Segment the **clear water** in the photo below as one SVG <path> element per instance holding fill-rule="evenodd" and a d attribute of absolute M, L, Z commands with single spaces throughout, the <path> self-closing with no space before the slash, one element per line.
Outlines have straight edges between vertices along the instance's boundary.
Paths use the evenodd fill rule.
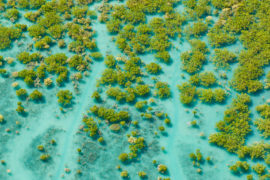
<path fill-rule="evenodd" d="M 90 96 L 96 89 L 96 80 L 100 78 L 105 67 L 103 61 L 94 61 L 91 67 L 90 75 L 84 79 L 79 86 L 80 94 L 75 96 L 73 108 L 64 113 L 60 112 L 56 97 L 59 87 L 49 89 L 42 87 L 38 89 L 45 94 L 46 101 L 38 104 L 30 101 L 23 104 L 28 111 L 28 115 L 24 117 L 18 115 L 15 110 L 18 99 L 11 85 L 14 79 L 0 77 L 0 112 L 8 122 L 0 126 L 0 139 L 1 143 L 0 158 L 6 160 L 6 165 L 0 165 L 0 180 L 33 180 L 38 179 L 42 180 L 75 179 L 92 180 L 121 179 L 120 174 L 116 167 L 120 163 L 117 156 L 122 152 L 128 152 L 128 144 L 126 134 L 132 131 L 134 127 L 123 129 L 118 133 L 112 133 L 104 123 L 100 125 L 106 144 L 102 145 L 88 137 L 85 133 L 78 131 L 82 123 L 82 117 L 94 103 Z M 155 136 L 154 133 L 162 123 L 160 120 L 149 121 L 141 119 L 140 114 L 130 105 L 124 104 L 131 112 L 132 118 L 140 120 L 140 130 L 147 143 L 147 148 L 140 156 L 138 161 L 127 165 L 121 165 L 122 169 L 127 170 L 131 179 L 139 179 L 137 172 L 142 170 L 146 172 L 149 180 L 156 179 L 162 175 L 158 173 L 157 169 L 152 163 L 153 159 L 168 166 L 169 170 L 168 176 L 175 180 L 212 180 L 222 180 L 245 179 L 245 176 L 236 176 L 229 172 L 228 165 L 238 160 L 237 156 L 226 152 L 225 150 L 209 144 L 207 138 L 212 133 L 216 132 L 215 123 L 223 118 L 224 111 L 235 95 L 233 90 L 225 105 L 205 105 L 197 101 L 196 108 L 199 112 L 199 128 L 192 128 L 188 123 L 194 119 L 191 108 L 187 113 L 187 108 L 180 103 L 177 85 L 187 80 L 189 76 L 181 70 L 180 53 L 190 49 L 189 43 L 185 40 L 181 42 L 177 40 L 173 42 L 174 47 L 169 51 L 173 62 L 169 65 L 161 64 L 163 72 L 158 79 L 169 83 L 172 93 L 172 98 L 165 100 L 157 100 L 157 104 L 154 108 L 168 113 L 172 122 L 172 126 L 167 128 L 167 134 Z M 93 29 L 98 33 L 96 37 L 98 48 L 104 57 L 108 53 L 117 56 L 121 54 L 112 40 L 112 36 L 107 33 L 106 26 L 97 21 L 93 23 Z M 204 173 L 198 174 L 189 157 L 189 153 L 194 152 L 199 148 L 204 156 L 209 156 L 213 158 L 213 164 L 204 163 L 201 167 Z M 27 35 L 25 39 L 21 39 L 17 42 L 24 42 L 23 47 L 14 42 L 12 48 L 1 52 L 2 56 L 15 58 L 17 53 L 24 51 L 27 44 L 31 43 L 31 38 Z M 256 105 L 265 103 L 265 100 L 270 98 L 270 93 L 264 92 L 257 96 L 253 96 L 251 109 L 254 119 L 258 116 L 255 110 Z M 35 148 L 41 144 L 45 146 L 45 151 L 52 155 L 50 161 L 45 163 L 38 160 L 41 153 Z M 254 134 L 248 137 L 248 143 L 263 140 L 257 130 L 253 126 Z M 21 70 L 24 66 L 16 62 L 14 66 L 6 66 L 10 72 Z M 154 62 L 152 54 L 140 56 L 145 63 Z M 72 54 L 55 46 L 52 49 L 52 53 L 63 52 L 70 56 Z M 242 45 L 238 42 L 229 48 L 236 51 L 242 49 Z M 29 93 L 33 90 L 25 86 L 24 82 L 16 80 L 22 88 L 26 88 Z M 5 18 L 0 18 L 0 23 L 6 26 L 11 25 Z M 213 70 L 213 66 L 210 62 L 204 66 L 204 70 Z M 227 74 L 230 80 L 233 70 L 237 65 L 236 63 Z M 70 82 L 64 88 L 74 91 L 73 86 Z M 31 24 L 22 17 L 18 23 Z M 50 145 L 50 139 L 56 139 L 56 145 Z M 82 148 L 83 155 L 78 155 L 77 148 Z M 83 172 L 81 176 L 76 174 L 77 168 Z M 116 102 L 107 99 L 105 104 L 111 104 Z M 154 82 L 149 77 L 146 81 L 150 84 Z M 227 81 L 219 80 L 228 87 Z M 72 172 L 66 173 L 65 168 L 69 168 Z M 12 131 L 8 133 L 5 131 L 8 127 Z M 205 138 L 200 137 L 201 132 L 205 134 Z M 180 74 L 185 74 L 185 78 L 181 78 Z M 21 126 L 16 125 L 16 121 L 20 122 Z M 208 43 L 206 37 L 201 38 Z M 165 147 L 165 151 L 161 151 L 161 147 Z M 71 41 L 67 36 L 66 41 Z M 48 55 L 47 51 L 42 54 Z M 11 170 L 10 174 L 5 171 Z M 79 157 L 81 163 L 77 162 Z M 92 9 L 96 5 L 89 7 Z M 179 10 L 183 9 L 180 5 Z"/>

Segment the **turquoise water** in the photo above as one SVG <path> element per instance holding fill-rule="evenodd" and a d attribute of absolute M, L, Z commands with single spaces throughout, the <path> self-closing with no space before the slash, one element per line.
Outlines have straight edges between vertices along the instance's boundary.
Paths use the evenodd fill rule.
<path fill-rule="evenodd" d="M 229 153 L 225 150 L 209 144 L 207 137 L 212 133 L 216 133 L 215 126 L 216 122 L 223 119 L 223 113 L 236 95 L 235 91 L 231 88 L 231 94 L 227 99 L 225 104 L 219 105 L 206 105 L 198 101 L 194 107 L 188 108 L 181 104 L 179 100 L 179 92 L 176 86 L 189 79 L 189 75 L 181 70 L 180 53 L 191 49 L 189 43 L 184 40 L 173 40 L 173 46 L 170 51 L 172 63 L 168 65 L 160 63 L 163 72 L 157 77 L 162 81 L 167 82 L 171 89 L 172 97 L 167 100 L 156 99 L 156 105 L 154 109 L 168 113 L 172 125 L 166 128 L 166 134 L 153 135 L 162 124 L 162 120 L 156 119 L 152 122 L 141 118 L 139 113 L 132 105 L 126 104 L 118 105 L 122 108 L 126 108 L 131 112 L 132 118 L 140 120 L 140 133 L 145 139 L 147 147 L 139 156 L 138 160 L 127 165 L 122 165 L 118 159 L 118 155 L 122 152 L 127 152 L 129 146 L 126 135 L 136 128 L 132 126 L 126 129 L 122 128 L 119 133 L 112 132 L 105 123 L 101 123 L 99 126 L 106 143 L 103 145 L 92 139 L 79 129 L 82 124 L 82 118 L 95 103 L 91 97 L 92 93 L 97 89 L 96 82 L 101 76 L 105 66 L 103 61 L 94 61 L 91 65 L 89 76 L 85 77 L 79 85 L 79 93 L 75 95 L 73 100 L 74 104 L 64 113 L 60 112 L 56 95 L 60 88 L 56 86 L 48 89 L 44 87 L 37 88 L 45 95 L 45 101 L 40 103 L 29 101 L 23 103 L 27 112 L 27 116 L 19 116 L 15 110 L 18 99 L 14 89 L 11 85 L 15 81 L 30 92 L 35 89 L 27 87 L 22 80 L 16 80 L 11 77 L 0 77 L 0 113 L 6 118 L 6 123 L 0 125 L 0 139 L 1 143 L 0 158 L 6 161 L 6 165 L 0 165 L 0 179 L 11 180 L 22 180 L 49 179 L 53 180 L 64 179 L 102 180 L 111 179 L 121 179 L 120 171 L 116 169 L 117 165 L 121 164 L 121 168 L 128 171 L 130 179 L 139 179 L 137 172 L 142 170 L 146 172 L 149 180 L 156 179 L 160 177 L 169 177 L 174 180 L 206 180 L 218 179 L 222 180 L 245 179 L 245 175 L 239 176 L 234 175 L 229 171 L 228 166 L 239 160 L 237 156 Z M 95 20 L 92 26 L 96 33 L 96 39 L 98 48 L 102 55 L 111 54 L 117 57 L 122 54 L 112 40 L 112 36 L 107 32 L 106 25 Z M 26 32 L 26 38 L 22 38 L 17 41 L 24 44 L 20 46 L 14 41 L 11 48 L 0 52 L 0 56 L 15 58 L 18 53 L 26 49 L 27 44 L 31 43 L 31 39 Z M 204 157 L 211 156 L 213 164 L 205 162 L 201 166 L 203 173 L 199 174 L 193 166 L 188 154 L 200 149 Z M 256 96 L 252 96 L 252 103 L 251 110 L 254 120 L 258 115 L 255 110 L 256 106 L 263 103 L 270 98 L 270 94 L 265 91 Z M 39 160 L 41 153 L 35 148 L 40 144 L 45 145 L 45 151 L 50 154 L 51 159 L 45 163 Z M 158 173 L 157 167 L 152 164 L 153 159 L 168 166 L 169 172 L 165 176 Z M 258 141 L 263 140 L 256 128 L 252 127 L 254 133 L 248 137 L 248 144 Z M 11 66 L 5 66 L 9 72 L 16 72 L 26 67 L 17 61 Z M 68 56 L 73 55 L 66 49 L 62 49 L 54 46 L 50 49 L 52 54 L 63 52 Z M 150 53 L 139 57 L 146 63 L 155 62 L 154 55 Z M 238 52 L 243 46 L 238 42 L 228 48 L 233 51 Z M 107 98 L 103 92 L 104 105 L 109 106 L 117 102 Z M 203 66 L 203 70 L 214 71 L 214 67 L 210 61 Z M 239 65 L 235 63 L 227 73 L 229 80 L 232 76 L 233 70 Z M 191 127 L 189 123 L 196 118 L 199 123 L 199 128 Z M 214 50 L 209 45 L 205 35 L 201 39 L 206 42 L 211 52 L 208 58 L 209 60 Z M 7 20 L 0 17 L 0 23 L 5 26 L 12 24 Z M 70 90 L 75 93 L 72 83 L 68 82 L 64 88 Z M 148 85 L 155 85 L 150 76 L 145 78 Z M 224 86 L 230 88 L 226 80 L 218 79 Z M 24 18 L 20 18 L 19 23 L 30 25 Z M 199 113 L 198 117 L 194 117 L 191 112 L 196 109 Z M 78 169 L 82 170 L 82 176 L 75 173 Z M 56 140 L 56 145 L 49 144 L 52 139 Z M 78 155 L 77 148 L 81 148 L 83 153 Z M 41 53 L 46 56 L 50 54 L 47 50 Z M 178 5 L 178 10 L 183 10 L 182 5 Z M 66 42 L 71 42 L 70 38 L 66 36 Z M 69 173 L 65 172 L 65 168 L 71 169 Z M 20 126 L 16 125 L 16 121 L 20 121 Z M 93 9 L 98 3 L 88 8 Z M 8 127 L 11 132 L 5 132 Z M 202 132 L 206 137 L 201 137 Z M 165 147 L 164 152 L 160 147 Z M 26 12 L 20 10 L 22 14 Z M 180 75 L 184 73 L 184 78 Z"/>

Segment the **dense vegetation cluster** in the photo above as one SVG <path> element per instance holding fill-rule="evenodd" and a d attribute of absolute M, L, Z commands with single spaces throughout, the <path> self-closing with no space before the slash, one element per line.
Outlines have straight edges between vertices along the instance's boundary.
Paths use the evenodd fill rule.
<path fill-rule="evenodd" d="M 236 152 L 245 144 L 246 138 L 245 140 L 246 136 L 251 132 L 249 121 L 250 123 L 250 114 L 249 109 L 250 97 L 246 94 L 240 94 L 234 99 L 231 105 L 231 107 L 224 112 L 224 120 L 220 121 L 216 124 L 216 127 L 219 132 L 211 135 L 209 137 L 209 142 L 225 148 L 230 152 Z"/>

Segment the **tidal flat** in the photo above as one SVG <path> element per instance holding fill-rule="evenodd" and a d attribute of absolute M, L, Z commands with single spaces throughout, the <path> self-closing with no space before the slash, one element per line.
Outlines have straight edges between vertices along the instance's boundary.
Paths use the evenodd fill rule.
<path fill-rule="evenodd" d="M 119 180 L 123 179 L 174 180 L 235 180 L 242 179 L 253 180 L 257 179 L 264 180 L 270 179 L 270 92 L 270 0 L 85 0 L 0 0 L 0 180 Z"/>

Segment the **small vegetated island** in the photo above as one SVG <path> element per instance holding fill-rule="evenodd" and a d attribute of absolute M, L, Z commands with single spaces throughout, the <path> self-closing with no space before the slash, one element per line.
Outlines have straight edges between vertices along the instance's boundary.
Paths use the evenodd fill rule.
<path fill-rule="evenodd" d="M 3 148 L 0 152 L 2 179 L 15 179 L 26 169 L 40 179 L 54 178 L 81 179 L 156 179 L 161 180 L 190 179 L 270 179 L 270 146 L 269 142 L 270 130 L 270 74 L 269 70 L 270 56 L 270 0 L 72 0 L 0 0 L 0 137 Z M 23 139 L 29 139 L 19 148 L 8 149 L 14 143 L 19 143 Z M 15 160 L 9 157 L 16 153 L 18 165 L 14 166 Z M 32 176 L 26 173 L 20 178 L 30 180 Z M 23 152 L 31 152 L 31 157 Z M 16 171 L 17 166 L 21 167 Z"/>

